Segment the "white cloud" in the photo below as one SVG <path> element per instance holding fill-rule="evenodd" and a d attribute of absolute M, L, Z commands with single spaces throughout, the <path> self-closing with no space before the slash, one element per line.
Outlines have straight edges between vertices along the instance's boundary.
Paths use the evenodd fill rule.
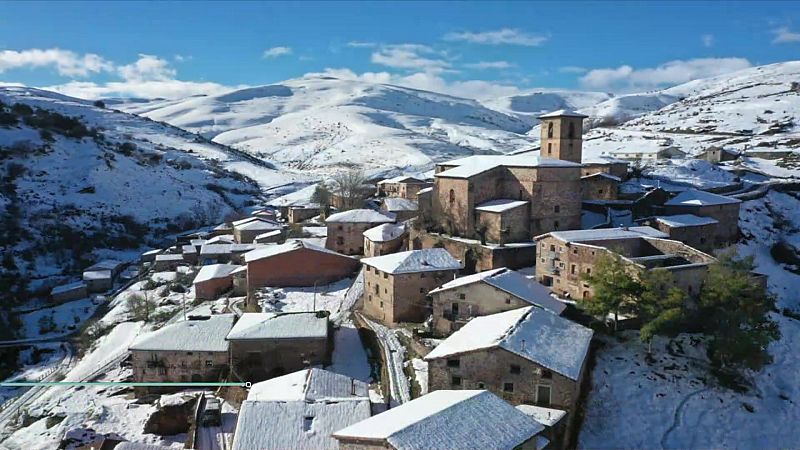
<path fill-rule="evenodd" d="M 714 35 L 710 34 L 705 34 L 701 36 L 701 40 L 704 46 L 709 48 L 713 46 L 715 42 L 715 38 Z"/>
<path fill-rule="evenodd" d="M 31 49 L 19 51 L 13 50 L 6 50 L 0 51 L 0 73 L 13 69 L 24 68 L 33 68 L 54 67 L 60 75 L 72 77 L 85 77 L 93 73 L 113 70 L 113 64 L 98 55 L 90 53 L 80 55 L 71 51 L 53 48 L 51 49 Z"/>
<path fill-rule="evenodd" d="M 200 94 L 211 95 L 222 93 L 236 88 L 240 88 L 245 86 L 230 87 L 211 82 L 196 82 L 171 79 L 172 80 L 140 80 L 116 82 L 108 82 L 100 84 L 93 82 L 71 81 L 64 84 L 43 87 L 43 89 L 51 90 L 75 97 L 86 99 L 95 99 L 105 97 L 165 98 L 173 99 L 187 97 Z"/>
<path fill-rule="evenodd" d="M 465 67 L 470 68 L 482 70 L 487 69 L 506 69 L 510 68 L 515 67 L 515 64 L 505 61 L 499 60 L 501 61 L 481 61 L 477 63 L 464 64 Z"/>
<path fill-rule="evenodd" d="M 173 79 L 176 75 L 176 70 L 170 67 L 168 61 L 153 55 L 140 54 L 138 60 L 134 63 L 118 67 L 117 71 L 123 79 L 131 81 L 137 81 L 154 80 L 161 81 Z"/>
<path fill-rule="evenodd" d="M 751 67 L 750 62 L 743 58 L 698 58 L 698 59 L 670 61 L 653 68 L 635 69 L 629 65 L 625 65 L 614 68 L 605 68 L 591 70 L 579 79 L 584 88 L 618 91 L 642 91 L 666 87 L 687 82 L 692 80 L 711 77 Z"/>
<path fill-rule="evenodd" d="M 346 44 L 347 47 L 360 48 L 372 48 L 377 47 L 378 44 L 374 42 L 355 41 L 351 41 Z"/>
<path fill-rule="evenodd" d="M 771 43 L 789 43 L 800 42 L 800 32 L 796 32 L 791 30 L 787 27 L 781 27 L 772 31 L 775 37 Z"/>
<path fill-rule="evenodd" d="M 400 75 L 387 72 L 367 72 L 358 74 L 349 69 L 343 68 L 337 69 L 327 68 L 324 72 L 308 74 L 305 76 L 326 76 L 377 83 L 389 84 L 442 93 L 465 98 L 481 99 L 518 94 L 521 90 L 515 86 L 482 80 L 448 81 L 436 74 L 428 72 L 419 72 L 406 75 Z"/>
<path fill-rule="evenodd" d="M 292 53 L 292 48 L 284 46 L 277 46 L 268 49 L 264 51 L 262 57 L 265 58 L 275 58 L 288 55 Z"/>
<path fill-rule="evenodd" d="M 559 72 L 564 73 L 584 73 L 588 71 L 586 68 L 578 66 L 563 66 L 558 69 Z"/>
<path fill-rule="evenodd" d="M 533 47 L 541 45 L 549 39 L 545 36 L 530 34 L 517 29 L 504 28 L 499 30 L 478 32 L 459 32 L 449 33 L 444 36 L 444 39 L 450 41 L 463 41 L 473 43 L 491 45 L 500 45 L 502 44 L 528 46 Z"/>
<path fill-rule="evenodd" d="M 398 44 L 384 46 L 371 54 L 371 62 L 393 68 L 409 70 L 420 70 L 428 72 L 442 72 L 450 69 L 451 65 L 449 62 L 441 58 L 442 53 L 434 51 L 431 47 L 419 44 Z"/>

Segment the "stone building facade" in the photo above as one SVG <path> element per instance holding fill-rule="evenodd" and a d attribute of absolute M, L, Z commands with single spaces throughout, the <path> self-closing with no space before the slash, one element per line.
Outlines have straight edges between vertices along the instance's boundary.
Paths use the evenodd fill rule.
<path fill-rule="evenodd" d="M 665 215 L 675 215 L 688 214 L 715 219 L 718 223 L 713 239 L 713 247 L 718 248 L 737 241 L 739 237 L 738 223 L 740 212 L 741 200 L 708 192 L 691 189 L 679 194 L 665 203 L 663 208 Z"/>
<path fill-rule="evenodd" d="M 331 250 L 347 255 L 362 255 L 364 251 L 363 246 L 363 233 L 369 229 L 381 224 L 395 222 L 395 217 L 393 215 L 368 209 L 357 209 L 334 214 L 326 218 L 327 234 L 325 247 Z"/>
<path fill-rule="evenodd" d="M 718 221 L 709 217 L 702 217 L 686 214 L 688 215 L 661 216 L 648 220 L 648 225 L 653 227 L 667 234 L 670 239 L 680 241 L 692 247 L 705 252 L 711 252 L 715 247 L 715 236 L 717 236 Z"/>
<path fill-rule="evenodd" d="M 612 254 L 620 255 L 633 269 L 646 270 L 661 268 L 668 270 L 673 276 L 675 284 L 691 296 L 697 294 L 701 288 L 708 265 L 715 261 L 713 257 L 680 242 L 666 239 L 666 234 L 649 227 L 632 227 L 628 229 L 604 229 L 549 233 L 536 238 L 537 250 L 536 279 L 559 295 L 574 299 L 590 299 L 593 295 L 593 289 L 583 278 L 584 274 L 591 274 L 601 255 Z"/>
<path fill-rule="evenodd" d="M 384 224 L 372 228 L 364 232 L 364 257 L 370 257 L 381 256 L 406 250 L 408 246 L 408 234 L 405 224 Z"/>
<path fill-rule="evenodd" d="M 560 110 L 539 116 L 541 127 L 540 139 L 541 147 L 541 157 L 552 158 L 581 163 L 582 159 L 582 134 L 583 120 L 589 116 L 567 110 Z"/>
<path fill-rule="evenodd" d="M 463 265 L 455 259 L 445 250 L 440 248 L 429 249 L 403 252 L 377 257 L 363 259 L 364 275 L 363 312 L 368 316 L 389 325 L 405 322 L 423 322 L 431 311 L 430 303 L 427 298 L 429 291 L 454 278 Z"/>
<path fill-rule="evenodd" d="M 599 172 L 581 177 L 581 196 L 583 200 L 615 200 L 618 198 L 619 184 L 621 180 L 617 177 L 604 172 Z"/>
<path fill-rule="evenodd" d="M 416 177 L 400 176 L 383 180 L 377 183 L 377 195 L 380 196 L 403 198 L 413 200 L 417 200 L 417 193 L 421 190 L 432 186 L 432 183 Z"/>

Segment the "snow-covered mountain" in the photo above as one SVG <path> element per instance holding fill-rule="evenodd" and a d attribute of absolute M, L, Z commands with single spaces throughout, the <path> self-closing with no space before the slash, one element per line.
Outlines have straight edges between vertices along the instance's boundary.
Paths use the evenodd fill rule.
<path fill-rule="evenodd" d="M 125 113 L 108 110 L 85 101 L 36 89 L 9 87 L 0 89 L 0 210 L 4 219 L 0 245 L 3 250 L 5 274 L 23 274 L 23 278 L 43 280 L 75 273 L 78 267 L 107 252 L 139 248 L 161 235 L 217 221 L 235 209 L 239 209 L 259 195 L 259 189 L 250 179 L 226 170 L 225 166 L 256 166 L 262 174 L 277 172 L 238 157 L 236 152 L 187 132 Z"/>
<path fill-rule="evenodd" d="M 531 125 L 538 123 L 537 116 L 560 109 L 585 110 L 599 104 L 615 98 L 613 94 L 601 92 L 548 89 L 536 89 L 520 94 L 482 101 L 482 103 L 492 109 L 518 117 Z"/>
<path fill-rule="evenodd" d="M 311 170 L 323 174 L 331 170 L 357 166 L 371 172 L 409 169 L 428 170 L 435 161 L 479 153 L 506 152 L 530 146 L 531 140 L 525 134 L 532 124 L 528 121 L 490 109 L 476 101 L 430 92 L 389 85 L 323 77 L 296 79 L 273 85 L 249 88 L 219 95 L 118 105 L 123 110 L 177 126 L 275 163 L 288 170 Z"/>

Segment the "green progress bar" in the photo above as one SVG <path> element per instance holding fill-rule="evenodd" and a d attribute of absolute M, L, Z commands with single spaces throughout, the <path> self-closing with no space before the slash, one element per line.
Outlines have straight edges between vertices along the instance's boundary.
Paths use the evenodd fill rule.
<path fill-rule="evenodd" d="M 57 381 L 47 381 L 37 382 L 26 381 L 22 382 L 0 382 L 0 387 L 24 387 L 47 386 L 110 386 L 153 387 L 178 387 L 182 386 L 189 387 L 219 387 L 223 386 L 244 387 L 250 387 L 252 383 L 232 382 L 79 382 Z"/>

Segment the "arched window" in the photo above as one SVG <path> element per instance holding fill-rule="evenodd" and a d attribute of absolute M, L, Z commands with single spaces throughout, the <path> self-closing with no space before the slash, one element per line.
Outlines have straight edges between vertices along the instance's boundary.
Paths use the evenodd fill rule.
<path fill-rule="evenodd" d="M 549 138 L 553 138 L 553 130 L 554 126 L 553 122 L 549 122 L 548 125 L 547 130 L 547 137 Z"/>
<path fill-rule="evenodd" d="M 570 122 L 568 126 L 568 139 L 574 139 L 575 137 L 575 124 L 572 122 Z"/>
<path fill-rule="evenodd" d="M 452 189 L 450 189 L 449 194 L 449 201 L 452 205 L 455 201 L 455 191 Z"/>

